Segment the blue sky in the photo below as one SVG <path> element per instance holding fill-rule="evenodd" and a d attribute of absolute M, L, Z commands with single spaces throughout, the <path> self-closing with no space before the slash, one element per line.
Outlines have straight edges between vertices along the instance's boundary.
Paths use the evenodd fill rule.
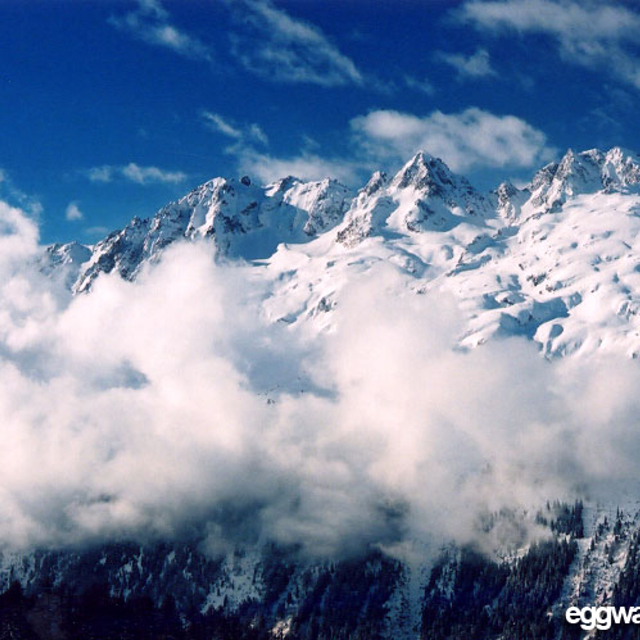
<path fill-rule="evenodd" d="M 394 171 L 420 147 L 440 157 L 483 189 L 504 179 L 527 180 L 535 169 L 567 150 L 619 145 L 640 150 L 637 108 L 640 86 L 640 9 L 636 3 L 574 0 L 197 0 L 190 1 L 0 0 L 0 128 L 3 140 L 0 155 L 0 196 L 40 216 L 42 241 L 94 241 L 136 215 L 144 217 L 211 177 L 249 174 L 262 183 L 290 173 L 309 180 L 331 175 L 357 187 L 378 167 Z"/>

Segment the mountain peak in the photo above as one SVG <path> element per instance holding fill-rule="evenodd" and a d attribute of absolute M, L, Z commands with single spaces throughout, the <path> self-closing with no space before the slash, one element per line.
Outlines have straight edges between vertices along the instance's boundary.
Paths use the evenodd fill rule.
<path fill-rule="evenodd" d="M 389 184 L 389 178 L 386 172 L 380 171 L 375 171 L 367 183 L 360 191 L 360 193 L 364 193 L 366 196 L 370 196 L 375 193 L 379 191 L 383 188 Z"/>
<path fill-rule="evenodd" d="M 402 168 L 394 177 L 391 184 L 398 189 L 403 189 L 409 187 L 413 187 L 417 189 L 425 189 L 429 192 L 435 194 L 442 189 L 455 183 L 455 177 L 449 168 L 442 160 L 431 155 L 423 151 L 418 151 Z"/>
<path fill-rule="evenodd" d="M 576 153 L 570 148 L 564 156 L 561 161 L 554 176 L 554 180 L 561 181 L 566 181 L 571 180 L 575 183 L 585 183 L 593 182 L 594 186 L 598 186 L 599 172 L 605 155 L 597 150 L 593 150 L 586 152 Z"/>
<path fill-rule="evenodd" d="M 272 195 L 278 192 L 285 192 L 292 188 L 295 185 L 301 183 L 301 180 L 296 177 L 292 175 L 287 176 L 267 185 L 266 188 L 268 194 Z"/>
<path fill-rule="evenodd" d="M 610 150 L 606 152 L 605 156 L 607 160 L 612 161 L 616 160 L 623 161 L 629 158 L 638 159 L 638 154 L 632 150 L 619 146 L 613 146 Z"/>
<path fill-rule="evenodd" d="M 514 186 L 509 180 L 503 182 L 495 189 L 495 193 L 500 196 L 501 195 L 509 197 L 514 195 L 520 190 Z"/>
<path fill-rule="evenodd" d="M 490 194 L 497 212 L 501 218 L 511 220 L 516 218 L 520 213 L 522 206 L 530 195 L 528 190 L 524 189 L 519 189 L 509 181 L 504 181 L 494 190 Z"/>
<path fill-rule="evenodd" d="M 263 259 L 269 257 L 281 243 L 305 243 L 336 227 L 338 242 L 353 247 L 362 239 L 375 235 L 387 238 L 408 234 L 449 232 L 463 224 L 468 228 L 514 226 L 531 218 L 562 209 L 565 202 L 578 196 L 611 192 L 636 193 L 640 184 L 640 156 L 619 146 L 605 152 L 595 149 L 578 152 L 569 148 L 560 161 L 548 164 L 536 173 L 530 185 L 521 189 L 506 181 L 486 195 L 481 194 L 462 176 L 456 174 L 440 159 L 420 150 L 391 178 L 382 171 L 376 171 L 357 193 L 332 178 L 307 182 L 290 175 L 263 187 L 246 176 L 230 179 L 219 177 L 206 182 L 175 202 L 170 203 L 149 219 L 134 218 L 123 230 L 113 232 L 93 247 L 90 259 L 85 248 L 74 251 L 73 263 L 83 264 L 74 291 L 86 291 L 99 273 L 117 270 L 124 278 L 134 278 L 145 261 L 155 260 L 166 246 L 179 239 L 205 238 L 212 242 L 218 255 L 226 258 Z M 63 262 L 62 249 L 52 249 L 52 263 Z"/>
<path fill-rule="evenodd" d="M 603 164 L 605 160 L 605 154 L 596 148 L 577 153 L 570 147 L 558 163 L 550 163 L 537 172 L 527 189 L 532 193 L 531 202 L 535 207 L 543 206 L 546 211 L 554 211 L 561 207 L 568 197 L 600 191 L 603 187 Z"/>
<path fill-rule="evenodd" d="M 634 152 L 620 147 L 613 147 L 604 156 L 602 171 L 602 180 L 605 190 L 612 191 L 640 185 L 640 156 Z"/>

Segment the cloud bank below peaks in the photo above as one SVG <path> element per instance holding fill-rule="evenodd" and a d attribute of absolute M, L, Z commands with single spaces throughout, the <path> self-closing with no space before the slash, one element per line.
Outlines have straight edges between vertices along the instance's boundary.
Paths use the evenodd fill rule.
<path fill-rule="evenodd" d="M 218 266 L 207 243 L 182 243 L 167 250 L 161 262 L 146 269 L 134 283 L 112 275 L 101 275 L 90 294 L 72 297 L 38 270 L 38 229 L 21 211 L 2 204 L 0 210 L 0 409 L 3 446 L 0 450 L 1 548 L 70 547 L 120 539 L 185 538 L 200 540 L 209 553 L 218 554 L 237 544 L 274 541 L 315 557 L 355 553 L 372 546 L 395 550 L 407 539 L 430 536 L 466 541 L 479 537 L 478 515 L 504 507 L 530 507 L 551 498 L 576 495 L 576 485 L 602 491 L 617 480 L 637 480 L 639 372 L 633 362 L 547 363 L 526 340 L 499 341 L 468 352 L 456 348 L 461 326 L 455 300 L 414 293 L 392 265 L 378 266 L 353 277 L 338 296 L 333 332 L 304 332 L 266 320 L 261 305 L 271 292 L 268 273 L 250 266 Z"/>

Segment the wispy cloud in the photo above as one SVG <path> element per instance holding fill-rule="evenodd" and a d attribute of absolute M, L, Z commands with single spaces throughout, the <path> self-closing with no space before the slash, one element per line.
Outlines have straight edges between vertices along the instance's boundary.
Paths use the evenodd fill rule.
<path fill-rule="evenodd" d="M 302 151 L 292 155 L 278 156 L 263 150 L 268 144 L 268 138 L 257 123 L 245 124 L 239 123 L 219 114 L 204 110 L 200 114 L 205 127 L 214 133 L 222 135 L 233 141 L 224 151 L 235 158 L 238 171 L 256 178 L 266 184 L 286 176 L 291 175 L 303 180 L 319 180 L 329 177 L 336 178 L 347 183 L 358 182 L 358 166 L 353 162 L 337 158 L 326 158 L 317 153 L 317 143 L 307 137 Z"/>
<path fill-rule="evenodd" d="M 181 171 L 172 171 L 166 170 L 153 166 L 141 166 L 132 162 L 126 165 L 117 166 L 113 165 L 105 165 L 92 167 L 80 172 L 92 182 L 101 183 L 108 183 L 113 181 L 117 178 L 125 179 L 138 184 L 143 185 L 163 183 L 168 184 L 177 184 L 183 182 L 188 177 L 187 174 Z"/>
<path fill-rule="evenodd" d="M 200 114 L 204 124 L 209 130 L 223 135 L 234 140 L 241 142 L 251 141 L 260 143 L 265 145 L 268 144 L 268 138 L 262 129 L 258 124 L 254 123 L 247 125 L 238 125 L 234 123 L 229 119 L 211 111 L 202 110 Z"/>
<path fill-rule="evenodd" d="M 89 237 L 101 237 L 106 235 L 110 230 L 107 226 L 96 225 L 98 226 L 93 226 L 85 228 L 84 231 L 85 235 Z"/>
<path fill-rule="evenodd" d="M 432 82 L 427 78 L 420 79 L 410 75 L 405 75 L 404 79 L 407 87 L 414 90 L 418 91 L 427 95 L 433 95 L 436 91 L 436 89 Z"/>
<path fill-rule="evenodd" d="M 235 64 L 267 81 L 283 83 L 304 83 L 330 87 L 349 85 L 358 85 L 382 92 L 391 92 L 393 83 L 386 83 L 376 77 L 362 73 L 351 58 L 340 51 L 339 47 L 317 26 L 291 15 L 283 9 L 275 6 L 271 0 L 224 0 L 233 23 L 228 30 L 229 50 Z M 213 46 L 174 24 L 171 13 L 157 0 L 138 0 L 137 8 L 127 13 L 111 16 L 108 22 L 117 29 L 151 45 L 167 48 L 184 57 L 197 60 L 213 61 Z"/>
<path fill-rule="evenodd" d="M 187 177 L 186 173 L 179 171 L 166 171 L 153 166 L 142 167 L 134 163 L 130 163 L 121 169 L 122 175 L 133 182 L 144 185 L 151 183 L 171 183 L 176 184 L 184 181 Z"/>
<path fill-rule="evenodd" d="M 193 59 L 212 60 L 212 54 L 210 48 L 199 39 L 171 23 L 169 14 L 158 0 L 139 0 L 137 9 L 120 16 L 112 16 L 109 21 L 114 27 L 135 37 L 149 44 L 167 48 L 182 56 Z"/>
<path fill-rule="evenodd" d="M 548 145 L 545 134 L 521 119 L 511 115 L 499 116 L 477 108 L 470 108 L 458 114 L 447 114 L 437 111 L 423 117 L 391 110 L 378 110 L 352 120 L 351 125 L 353 133 L 363 149 L 372 157 L 382 159 L 389 158 L 406 159 L 421 148 L 442 159 L 453 169 L 457 171 L 480 167 L 528 167 L 549 158 L 554 152 Z"/>
<path fill-rule="evenodd" d="M 510 32 L 521 34 L 546 34 L 554 40 L 561 56 L 566 61 L 586 67 L 605 70 L 626 82 L 640 89 L 640 59 L 637 54 L 637 48 L 640 43 L 640 14 L 621 4 L 614 2 L 598 2 L 591 0 L 576 2 L 572 0 L 513 0 L 487 1 L 471 0 L 462 6 L 458 13 L 458 18 L 480 30 L 491 33 Z"/>
<path fill-rule="evenodd" d="M 362 85 L 365 78 L 350 58 L 343 54 L 333 42 L 316 26 L 293 17 L 283 10 L 275 7 L 270 0 L 236 0 L 228 3 L 238 20 L 239 30 L 232 35 L 233 51 L 236 57 L 247 70 L 269 80 L 291 83 L 309 83 L 328 87 L 351 84 Z"/>
<path fill-rule="evenodd" d="M 13 205 L 18 206 L 25 210 L 31 215 L 37 218 L 42 213 L 43 209 L 42 204 L 36 196 L 25 193 L 15 185 L 13 180 L 8 172 L 0 167 L 0 198 Z"/>
<path fill-rule="evenodd" d="M 67 207 L 65 213 L 65 219 L 68 221 L 76 221 L 84 219 L 84 214 L 80 209 L 77 202 L 71 202 Z"/>
<path fill-rule="evenodd" d="M 373 170 L 381 168 L 392 169 L 421 149 L 441 158 L 456 172 L 488 168 L 504 167 L 513 170 L 530 167 L 551 160 L 556 150 L 549 145 L 545 134 L 525 121 L 513 115 L 498 115 L 476 108 L 469 108 L 459 113 L 447 114 L 438 111 L 422 116 L 390 110 L 376 110 L 352 119 L 345 134 L 350 143 L 351 152 L 347 155 L 324 154 L 317 143 L 309 144 L 299 153 L 283 155 L 259 149 L 247 131 L 251 128 L 209 112 L 202 112 L 204 124 L 215 131 L 234 140 L 224 151 L 235 158 L 238 171 L 268 183 L 287 175 L 292 175 L 303 180 L 317 180 L 332 177 L 355 187 Z"/>
<path fill-rule="evenodd" d="M 81 172 L 92 182 L 98 182 L 107 183 L 112 181 L 113 179 L 116 168 L 108 165 L 103 165 L 90 168 Z"/>
<path fill-rule="evenodd" d="M 218 114 L 206 111 L 202 111 L 201 115 L 209 129 L 235 139 L 240 139 L 242 136 L 242 132 L 237 128 L 236 128 Z"/>
<path fill-rule="evenodd" d="M 327 158 L 314 153 L 304 152 L 296 155 L 280 157 L 258 152 L 253 149 L 245 149 L 238 157 L 239 168 L 242 172 L 256 177 L 264 183 L 269 183 L 285 176 L 291 175 L 304 180 L 321 180 L 328 177 L 335 178 L 346 184 L 358 183 L 360 167 L 356 162 L 338 158 Z"/>
<path fill-rule="evenodd" d="M 489 54 L 486 49 L 479 48 L 474 54 L 467 56 L 460 54 L 441 52 L 436 53 L 436 59 L 441 61 L 456 69 L 459 79 L 474 78 L 480 78 L 490 76 L 496 76 L 497 74 L 491 63 Z"/>

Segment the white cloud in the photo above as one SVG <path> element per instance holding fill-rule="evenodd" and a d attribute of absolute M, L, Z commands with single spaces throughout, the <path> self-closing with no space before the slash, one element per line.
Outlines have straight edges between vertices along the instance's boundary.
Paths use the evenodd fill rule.
<path fill-rule="evenodd" d="M 271 0 L 224 0 L 236 24 L 228 33 L 231 54 L 244 68 L 268 81 L 288 83 L 306 83 L 329 87 L 345 85 L 359 85 L 383 92 L 389 92 L 392 86 L 373 76 L 364 76 L 351 58 L 341 52 L 337 45 L 317 26 L 292 16 L 282 8 L 277 8 Z M 186 58 L 213 61 L 213 49 L 211 45 L 172 23 L 172 17 L 159 0 L 138 0 L 138 8 L 125 14 L 112 16 L 108 22 L 119 30 L 149 44 L 169 49 Z"/>
<path fill-rule="evenodd" d="M 0 167 L 0 197 L 9 203 L 28 211 L 30 215 L 36 218 L 42 213 L 43 209 L 42 205 L 39 200 L 35 195 L 25 193 L 15 185 L 9 173 Z"/>
<path fill-rule="evenodd" d="M 477 108 L 470 108 L 458 114 L 447 114 L 437 111 L 423 117 L 391 110 L 378 110 L 352 120 L 351 127 L 360 144 L 371 157 L 382 159 L 388 158 L 407 159 L 421 149 L 441 158 L 456 172 L 479 167 L 528 167 L 550 158 L 554 151 L 547 146 L 546 135 L 521 119 L 511 115 L 499 116 Z"/>
<path fill-rule="evenodd" d="M 121 169 L 122 174 L 125 178 L 142 185 L 153 183 L 170 183 L 174 184 L 182 182 L 187 178 L 186 173 L 179 171 L 167 171 L 153 166 L 143 167 L 134 163 L 130 163 Z"/>
<path fill-rule="evenodd" d="M 38 253 L 39 245 L 39 231 L 37 223 L 21 209 L 11 206 L 4 202 L 0 201 L 0 272 L 8 278 L 0 287 L 4 291 L 3 287 L 9 287 L 8 279 L 12 277 L 21 267 L 22 261 L 27 261 Z M 8 320 L 7 316 L 3 316 L 4 321 Z M 17 287 L 12 290 L 17 293 Z"/>
<path fill-rule="evenodd" d="M 479 78 L 489 76 L 497 76 L 495 69 L 491 65 L 489 53 L 484 49 L 478 49 L 475 53 L 468 57 L 462 54 L 455 54 L 443 52 L 437 52 L 436 58 L 449 65 L 455 69 L 461 79 L 468 78 Z"/>
<path fill-rule="evenodd" d="M 361 166 L 356 163 L 347 160 L 336 158 L 326 158 L 313 153 L 305 152 L 298 155 L 286 157 L 276 157 L 272 155 L 258 152 L 250 148 L 246 148 L 238 156 L 238 161 L 241 172 L 254 176 L 264 183 L 269 183 L 286 176 L 292 175 L 302 180 L 321 180 L 329 177 L 337 179 L 346 184 L 353 184 L 358 182 Z"/>
<path fill-rule="evenodd" d="M 110 23 L 115 27 L 149 44 L 170 49 L 182 56 L 193 59 L 201 59 L 210 61 L 212 57 L 210 48 L 197 38 L 182 30 L 170 23 L 170 15 L 164 8 L 159 0 L 138 0 L 138 9 L 121 16 L 111 16 Z"/>
<path fill-rule="evenodd" d="M 107 183 L 112 181 L 114 176 L 115 170 L 117 168 L 107 165 L 103 165 L 90 168 L 83 172 L 86 177 L 92 182 L 98 182 Z"/>
<path fill-rule="evenodd" d="M 126 165 L 105 165 L 93 167 L 80 172 L 92 182 L 109 183 L 119 177 L 138 184 L 143 185 L 158 183 L 173 184 L 181 183 L 188 177 L 186 173 L 179 171 L 171 171 L 152 166 L 141 166 L 132 162 Z"/>
<path fill-rule="evenodd" d="M 459 18 L 484 31 L 496 33 L 510 31 L 522 34 L 535 33 L 545 34 L 555 39 L 561 56 L 566 60 L 582 66 L 604 70 L 633 85 L 640 89 L 640 60 L 635 51 L 640 43 L 640 15 L 622 4 L 589 0 L 578 2 L 571 0 L 515 0 L 487 1 L 471 0 L 462 6 L 458 14 Z"/>
<path fill-rule="evenodd" d="M 326 156 L 320 152 L 317 143 L 294 155 L 279 155 L 258 150 L 255 143 L 262 140 L 262 131 L 258 128 L 259 135 L 252 134 L 252 127 L 231 122 L 218 114 L 202 111 L 202 117 L 207 127 L 232 139 L 233 143 L 225 151 L 236 158 L 238 171 L 252 176 L 266 184 L 291 174 L 303 180 L 317 180 L 332 177 L 352 186 L 358 186 L 371 170 L 391 167 L 407 160 L 419 150 L 424 150 L 443 159 L 453 170 L 463 172 L 470 169 L 506 167 L 512 170 L 545 162 L 553 157 L 555 150 L 548 147 L 545 134 L 516 116 L 498 116 L 477 108 L 470 108 L 458 114 L 447 114 L 437 111 L 422 117 L 411 114 L 388 110 L 377 110 L 351 120 L 349 133 L 352 152 L 349 156 Z"/>
<path fill-rule="evenodd" d="M 223 117 L 218 114 L 206 111 L 203 111 L 201 115 L 205 121 L 206 125 L 213 131 L 221 133 L 226 136 L 237 139 L 242 138 L 242 132 L 238 129 L 234 127 L 227 121 Z"/>
<path fill-rule="evenodd" d="M 248 128 L 247 133 L 247 137 L 263 144 L 266 145 L 268 144 L 268 138 L 267 136 L 259 125 L 253 122 Z"/>
<path fill-rule="evenodd" d="M 350 84 L 361 85 L 364 81 L 363 76 L 351 59 L 343 54 L 339 50 L 318 27 L 293 17 L 283 10 L 275 7 L 270 0 L 238 0 L 229 4 L 238 17 L 239 31 L 232 35 L 233 49 L 236 56 L 246 69 L 269 80 L 291 83 L 310 83 L 328 87 Z"/>
<path fill-rule="evenodd" d="M 256 142 L 264 145 L 268 145 L 268 139 L 266 135 L 259 125 L 255 123 L 244 126 L 239 126 L 234 124 L 228 119 L 216 113 L 205 110 L 201 110 L 201 116 L 205 125 L 210 130 L 243 143 Z"/>
<path fill-rule="evenodd" d="M 604 360 L 547 363 L 525 339 L 501 340 L 466 353 L 455 348 L 462 323 L 454 302 L 443 295 L 415 295 L 391 264 L 380 262 L 367 271 L 360 265 L 345 288 L 336 292 L 335 330 L 308 338 L 299 328 L 268 323 L 261 304 L 271 289 L 269 270 L 219 265 L 207 243 L 177 243 L 132 284 L 114 274 L 98 278 L 91 293 L 71 298 L 40 272 L 34 257 L 41 253 L 36 225 L 19 210 L 0 204 L 0 419 L 3 441 L 0 451 L 1 548 L 53 547 L 158 535 L 171 539 L 187 527 L 218 549 L 249 538 L 298 545 L 308 553 L 321 555 L 381 546 L 389 548 L 406 536 L 442 536 L 464 541 L 483 535 L 475 527 L 478 514 L 506 507 L 533 509 L 553 497 L 573 499 L 578 485 L 590 492 L 621 480 L 638 482 L 640 373 L 634 361 Z M 299 394 L 300 379 L 311 380 L 307 392 Z"/>
<path fill-rule="evenodd" d="M 219 114 L 203 110 L 201 116 L 206 127 L 233 140 L 233 144 L 226 148 L 225 152 L 236 157 L 239 172 L 256 178 L 263 183 L 269 183 L 286 176 L 292 175 L 302 180 L 321 180 L 328 177 L 336 178 L 350 184 L 358 181 L 359 167 L 357 163 L 337 158 L 325 158 L 306 149 L 296 155 L 279 157 L 257 149 L 258 145 L 267 146 L 268 138 L 259 125 L 254 123 L 249 125 L 233 122 Z M 313 141 L 307 140 L 306 145 L 318 147 Z"/>
<path fill-rule="evenodd" d="M 90 237 L 103 237 L 108 234 L 110 230 L 108 227 L 104 226 L 96 225 L 98 226 L 93 226 L 85 228 L 84 231 L 85 234 Z"/>
<path fill-rule="evenodd" d="M 80 209 L 77 202 L 71 202 L 67 207 L 65 213 L 65 219 L 68 221 L 77 221 L 83 219 L 84 216 L 82 211 Z"/>
<path fill-rule="evenodd" d="M 410 88 L 421 92 L 427 95 L 432 95 L 436 92 L 436 88 L 430 80 L 426 78 L 420 79 L 410 75 L 405 75 L 405 82 L 406 86 Z"/>

